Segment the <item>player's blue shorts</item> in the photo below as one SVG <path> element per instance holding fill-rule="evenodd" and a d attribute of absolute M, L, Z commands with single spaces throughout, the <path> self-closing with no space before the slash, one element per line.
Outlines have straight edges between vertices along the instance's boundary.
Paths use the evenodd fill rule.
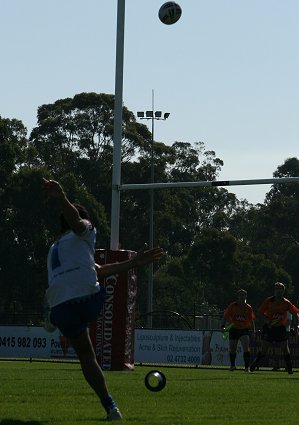
<path fill-rule="evenodd" d="M 96 320 L 101 311 L 106 298 L 106 291 L 104 286 L 100 286 L 100 291 L 91 295 L 67 301 L 51 308 L 50 319 L 51 323 L 57 327 L 66 338 L 76 338 L 86 330 L 89 323 Z"/>

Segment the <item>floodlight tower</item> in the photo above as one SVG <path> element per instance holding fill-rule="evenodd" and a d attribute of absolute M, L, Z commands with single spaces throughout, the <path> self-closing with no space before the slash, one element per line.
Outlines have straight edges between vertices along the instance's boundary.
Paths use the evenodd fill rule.
<path fill-rule="evenodd" d="M 171 114 L 167 112 L 163 114 L 162 111 L 154 111 L 154 90 L 152 90 L 152 110 L 144 111 L 137 111 L 137 117 L 142 120 L 151 120 L 151 174 L 150 183 L 154 183 L 155 180 L 154 175 L 154 126 L 155 120 L 166 120 Z M 151 250 L 154 246 L 154 189 L 152 188 L 149 190 L 150 194 L 150 204 L 149 237 L 149 247 Z M 153 305 L 153 263 L 150 263 L 149 267 L 148 276 L 148 282 L 147 305 L 147 312 L 150 313 L 153 311 L 152 303 Z M 147 327 L 152 329 L 152 315 L 148 313 L 147 318 Z"/>

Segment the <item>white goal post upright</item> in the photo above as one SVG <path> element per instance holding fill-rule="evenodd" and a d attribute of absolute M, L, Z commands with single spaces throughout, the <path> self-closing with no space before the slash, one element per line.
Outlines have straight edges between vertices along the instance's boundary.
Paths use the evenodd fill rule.
<path fill-rule="evenodd" d="M 119 187 L 121 180 L 121 152 L 122 130 L 122 118 L 123 96 L 123 73 L 124 51 L 124 39 L 125 17 L 125 0 L 118 0 L 117 13 L 117 24 L 116 47 L 116 59 L 115 82 L 114 122 L 113 151 L 112 187 L 111 216 L 111 235 L 110 246 L 111 250 L 119 250 L 119 228 L 120 206 L 120 192 Z"/>

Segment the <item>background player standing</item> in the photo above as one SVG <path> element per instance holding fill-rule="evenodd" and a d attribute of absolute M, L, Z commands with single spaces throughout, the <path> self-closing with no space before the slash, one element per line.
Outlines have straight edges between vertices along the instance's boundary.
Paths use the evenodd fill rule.
<path fill-rule="evenodd" d="M 226 327 L 230 326 L 229 335 L 230 369 L 232 371 L 236 370 L 235 362 L 236 358 L 236 352 L 239 339 L 243 349 L 243 356 L 245 368 L 244 370 L 248 373 L 250 361 L 250 348 L 249 344 L 250 336 L 250 330 L 255 330 L 254 325 L 254 320 L 255 316 L 251 306 L 247 302 L 247 291 L 243 289 L 237 290 L 237 300 L 229 305 L 224 312 L 224 317 L 223 328 L 226 320 Z"/>
<path fill-rule="evenodd" d="M 288 299 L 284 298 L 285 285 L 277 281 L 274 286 L 274 296 L 266 298 L 258 310 L 264 317 L 266 321 L 263 327 L 261 341 L 261 349 L 250 366 L 250 371 L 254 371 L 263 357 L 267 354 L 270 347 L 275 343 L 282 348 L 286 365 L 286 369 L 289 374 L 293 374 L 290 352 L 288 342 L 288 333 L 286 327 L 288 320 L 288 312 L 291 313 L 295 322 L 295 329 L 297 329 L 298 321 L 297 315 L 299 311 L 299 309 L 291 303 Z"/>

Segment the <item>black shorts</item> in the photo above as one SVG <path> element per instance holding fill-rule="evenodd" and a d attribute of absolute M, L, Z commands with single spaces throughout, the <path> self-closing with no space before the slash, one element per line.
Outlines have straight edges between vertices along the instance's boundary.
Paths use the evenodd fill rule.
<path fill-rule="evenodd" d="M 235 329 L 233 326 L 229 331 L 229 340 L 239 340 L 242 336 L 247 335 L 249 336 L 249 329 Z"/>
<path fill-rule="evenodd" d="M 288 334 L 286 330 L 285 326 L 277 326 L 269 327 L 266 323 L 263 327 L 262 332 L 261 339 L 267 342 L 279 342 L 286 341 L 288 338 Z"/>

